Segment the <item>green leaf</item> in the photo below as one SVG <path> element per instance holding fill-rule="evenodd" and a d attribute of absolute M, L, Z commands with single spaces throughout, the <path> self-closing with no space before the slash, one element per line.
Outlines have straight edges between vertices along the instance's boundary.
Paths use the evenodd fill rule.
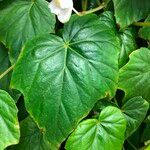
<path fill-rule="evenodd" d="M 110 11 L 106 11 L 101 14 L 100 15 L 100 21 L 107 25 L 109 28 L 113 28 L 112 29 L 117 35 L 117 28 L 115 20 L 114 13 Z"/>
<path fill-rule="evenodd" d="M 122 27 L 120 28 L 123 28 L 133 23 L 134 22 L 136 22 L 142 19 L 147 17 L 150 12 L 150 0 L 141 0 L 143 1 L 139 0 L 113 0 L 114 4 L 115 14 L 117 23 Z"/>
<path fill-rule="evenodd" d="M 119 68 L 120 68 L 126 64 L 128 62 L 129 56 L 131 53 L 132 52 L 137 49 L 136 38 L 136 33 L 134 28 L 127 28 L 127 29 L 121 32 L 119 32 L 119 34 L 121 41 L 121 49 L 119 57 Z"/>
<path fill-rule="evenodd" d="M 137 96 L 141 96 L 146 100 L 149 102 L 150 102 L 150 79 L 150 73 L 149 69 L 150 65 L 150 50 L 146 48 L 141 48 L 131 53 L 129 62 L 122 68 L 120 70 L 119 87 L 121 89 L 125 91 L 126 99 L 129 99 Z"/>
<path fill-rule="evenodd" d="M 67 141 L 66 145 L 66 149 L 69 150 L 109 150 L 111 147 L 111 150 L 121 150 L 124 140 L 124 135 L 126 127 L 126 122 L 120 110 L 114 107 L 110 106 L 109 106 L 102 110 L 102 111 L 99 117 L 99 120 L 93 119 L 89 119 L 84 121 L 79 124 L 77 128 L 71 135 Z"/>
<path fill-rule="evenodd" d="M 127 121 L 126 138 L 128 137 L 137 129 L 144 119 L 147 113 L 149 107 L 149 103 L 141 97 L 135 97 L 130 99 L 125 102 L 121 109 Z"/>
<path fill-rule="evenodd" d="M 149 140 L 150 140 L 150 133 L 149 135 L 150 131 L 150 121 L 148 124 L 147 122 L 145 129 L 144 127 L 144 131 L 142 135 L 142 141 L 145 142 Z"/>
<path fill-rule="evenodd" d="M 0 37 L 1 41 L 3 41 L 10 50 L 10 59 L 13 64 L 16 60 L 24 43 L 29 40 L 38 35 L 45 33 L 53 32 L 54 30 L 55 20 L 54 15 L 51 14 L 50 10 L 46 1 L 44 0 L 16 0 L 10 5 L 8 5 L 1 10 L 0 11 Z"/>
<path fill-rule="evenodd" d="M 107 96 L 112 97 L 115 95 L 118 77 L 118 41 L 117 41 L 113 31 L 104 24 L 99 21 L 97 15 L 87 15 L 82 17 L 75 16 L 71 18 L 70 22 L 65 25 L 64 31 L 62 39 L 54 35 L 45 35 L 34 39 L 25 46 L 15 67 L 12 79 L 11 86 L 19 90 L 24 94 L 26 107 L 28 111 L 34 118 L 38 122 L 39 126 L 46 130 L 46 136 L 50 142 L 58 146 L 68 135 L 74 128 L 81 119 L 87 115 L 94 105 L 96 101 Z"/>
<path fill-rule="evenodd" d="M 0 42 L 0 75 L 9 68 L 10 63 L 9 62 L 8 51 Z M 1 79 L 0 80 L 0 89 L 7 90 L 9 89 L 9 75 L 8 74 Z"/>
<path fill-rule="evenodd" d="M 34 150 L 32 149 L 37 150 L 50 150 L 50 144 L 43 138 L 43 134 L 41 130 L 37 127 L 36 123 L 29 117 L 27 117 L 27 118 L 23 120 L 20 124 L 21 136 L 19 144 L 16 145 L 11 147 L 10 149 L 13 150 Z"/>
<path fill-rule="evenodd" d="M 139 32 L 140 37 L 146 40 L 150 40 L 150 27 L 149 26 L 147 27 L 142 27 Z M 150 14 L 145 21 L 146 22 L 150 22 Z"/>
<path fill-rule="evenodd" d="M 13 98 L 16 102 L 19 98 L 20 96 L 20 93 L 11 89 L 10 88 L 10 82 L 11 74 L 9 71 L 9 73 L 4 76 L 4 77 L 0 79 L 0 89 L 7 91 Z M 10 66 L 9 58 L 8 54 L 8 50 L 0 43 L 0 75 L 4 73 L 2 72 L 5 72 Z"/>
<path fill-rule="evenodd" d="M 0 90 L 0 150 L 2 150 L 6 148 L 6 147 L 10 145 L 17 144 L 19 141 L 20 132 L 19 131 L 19 126 L 17 118 L 17 111 L 18 111 L 15 104 L 13 99 L 10 97 L 8 93 L 2 90 Z"/>
<path fill-rule="evenodd" d="M 120 46 L 119 63 L 119 68 L 120 68 L 127 63 L 127 62 L 129 58 L 129 54 L 135 50 L 137 49 L 136 38 L 136 32 L 134 28 L 131 28 L 131 27 L 121 31 L 118 31 L 118 30 L 115 20 L 113 12 L 109 11 L 106 11 L 100 15 L 100 20 L 113 30 L 120 41 Z"/>
<path fill-rule="evenodd" d="M 145 150 L 150 150 L 150 144 L 144 149 Z"/>

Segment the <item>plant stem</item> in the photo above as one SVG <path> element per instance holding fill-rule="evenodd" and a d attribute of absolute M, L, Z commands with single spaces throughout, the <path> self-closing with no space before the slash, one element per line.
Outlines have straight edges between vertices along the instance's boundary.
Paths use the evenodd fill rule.
<path fill-rule="evenodd" d="M 82 0 L 82 10 L 85 11 L 87 10 L 87 0 Z"/>
<path fill-rule="evenodd" d="M 6 75 L 14 68 L 15 64 L 10 67 L 4 72 L 0 75 L 0 79 L 1 79 Z"/>
<path fill-rule="evenodd" d="M 96 8 L 86 11 L 79 12 L 73 8 L 73 10 L 77 15 L 82 16 L 93 13 L 102 9 L 106 6 L 105 5 L 103 2 L 101 5 Z"/>
<path fill-rule="evenodd" d="M 150 27 L 150 22 L 136 22 L 134 23 L 133 24 L 133 25 L 138 26 L 145 26 Z"/>

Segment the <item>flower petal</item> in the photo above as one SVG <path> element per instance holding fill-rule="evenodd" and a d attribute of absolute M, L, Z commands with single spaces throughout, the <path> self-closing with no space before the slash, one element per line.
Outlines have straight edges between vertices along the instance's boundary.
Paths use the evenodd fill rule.
<path fill-rule="evenodd" d="M 62 9 L 60 13 L 60 14 L 57 15 L 59 21 L 63 23 L 67 23 L 65 22 L 69 21 L 70 18 L 72 13 L 72 8 L 68 8 L 70 9 Z"/>
<path fill-rule="evenodd" d="M 61 8 L 63 9 L 67 8 L 70 9 L 68 8 L 72 9 L 73 7 L 73 0 L 58 0 L 60 5 Z M 56 0 L 56 1 L 57 1 L 57 0 Z"/>
<path fill-rule="evenodd" d="M 57 1 L 55 0 L 51 0 L 53 1 L 49 3 L 48 7 L 50 8 L 51 12 L 57 15 L 60 14 L 61 10 L 60 6 L 59 6 Z"/>

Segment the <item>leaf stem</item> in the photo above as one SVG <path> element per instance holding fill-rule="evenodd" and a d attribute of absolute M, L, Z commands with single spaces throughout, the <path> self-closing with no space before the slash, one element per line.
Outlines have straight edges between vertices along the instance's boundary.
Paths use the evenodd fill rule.
<path fill-rule="evenodd" d="M 136 22 L 134 23 L 133 24 L 133 25 L 138 26 L 145 26 L 150 27 L 150 22 Z"/>
<path fill-rule="evenodd" d="M 106 6 L 105 5 L 103 2 L 101 5 L 96 8 L 86 11 L 79 12 L 73 8 L 73 10 L 77 15 L 82 16 L 93 13 L 102 9 Z"/>
<path fill-rule="evenodd" d="M 0 79 L 1 79 L 6 75 L 14 68 L 15 64 L 10 67 L 4 72 L 0 75 Z"/>

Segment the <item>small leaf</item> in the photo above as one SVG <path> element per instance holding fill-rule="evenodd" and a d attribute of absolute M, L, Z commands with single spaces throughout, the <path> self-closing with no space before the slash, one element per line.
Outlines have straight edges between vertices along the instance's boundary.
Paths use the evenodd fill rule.
<path fill-rule="evenodd" d="M 147 113 L 149 107 L 149 103 L 146 101 L 141 97 L 135 97 L 131 99 L 126 101 L 122 107 L 121 109 L 127 121 L 126 138 L 128 137 L 137 129 L 144 119 Z"/>
<path fill-rule="evenodd" d="M 115 14 L 117 23 L 122 27 L 120 28 L 123 28 L 133 23 L 134 22 L 136 22 L 147 17 L 150 12 L 150 0 L 141 0 L 143 1 L 139 0 L 113 0 L 114 4 Z"/>
<path fill-rule="evenodd" d="M 18 111 L 15 104 L 13 99 L 9 96 L 9 94 L 2 90 L 0 90 L 0 150 L 2 150 L 6 148 L 6 147 L 10 145 L 17 144 L 19 141 L 20 132 L 19 131 L 19 124 L 17 118 L 17 111 Z"/>
<path fill-rule="evenodd" d="M 126 99 L 129 99 L 137 96 L 141 96 L 146 100 L 149 102 L 150 102 L 150 79 L 150 58 L 150 50 L 146 48 L 142 48 L 140 49 L 135 51 L 131 53 L 129 62 L 123 67 L 120 70 L 119 87 L 121 89 L 125 91 L 125 95 Z"/>
<path fill-rule="evenodd" d="M 149 26 L 147 27 L 142 27 L 139 32 L 140 37 L 146 40 L 150 40 L 150 27 Z M 145 21 L 146 22 L 150 22 L 150 14 Z"/>
<path fill-rule="evenodd" d="M 109 106 L 102 110 L 102 111 L 99 117 L 99 120 L 93 119 L 89 119 L 84 121 L 79 124 L 77 128 L 71 135 L 67 141 L 66 145 L 66 149 L 69 150 L 110 150 L 108 149 L 115 150 L 121 150 L 124 140 L 124 135 L 126 127 L 126 122 L 120 110 L 117 108 L 110 106 Z"/>
<path fill-rule="evenodd" d="M 21 49 L 25 42 L 40 34 L 49 33 L 54 31 L 55 20 L 54 15 L 51 14 L 50 10 L 46 1 L 44 0 L 19 0 L 15 0 L 14 2 L 0 10 L 0 38 L 6 45 L 10 50 L 10 59 L 13 64 L 16 60 L 19 54 Z"/>
<path fill-rule="evenodd" d="M 11 86 L 21 91 L 25 98 L 26 107 L 31 116 L 38 122 L 39 126 L 45 130 L 46 130 L 46 136 L 51 143 L 59 147 L 60 143 L 64 140 L 82 118 L 86 116 L 93 107 L 96 101 L 107 96 L 112 97 L 115 95 L 118 79 L 118 41 L 117 41 L 113 31 L 107 26 L 98 20 L 97 16 L 93 14 L 81 17 L 77 16 L 73 16 L 69 22 L 64 26 L 63 39 L 54 35 L 48 34 L 34 39 L 26 45 L 22 52 L 18 62 L 15 66 L 12 79 Z"/>
<path fill-rule="evenodd" d="M 37 150 L 50 150 L 50 143 L 49 143 L 44 139 L 42 131 L 38 128 L 35 122 L 29 117 L 27 117 L 27 118 L 23 120 L 20 124 L 21 136 L 19 144 L 16 145 L 11 147 L 10 149 L 13 150 L 34 150 L 32 149 Z"/>

